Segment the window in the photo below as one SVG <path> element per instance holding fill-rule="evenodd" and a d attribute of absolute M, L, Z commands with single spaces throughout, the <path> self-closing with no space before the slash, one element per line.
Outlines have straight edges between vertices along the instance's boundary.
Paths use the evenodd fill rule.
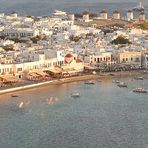
<path fill-rule="evenodd" d="M 51 63 L 48 63 L 48 67 L 51 67 Z"/>
<path fill-rule="evenodd" d="M 137 58 L 135 58 L 135 62 L 140 62 L 140 60 L 137 56 Z"/>
<path fill-rule="evenodd" d="M 18 73 L 20 71 L 22 71 L 22 68 L 17 68 Z"/>

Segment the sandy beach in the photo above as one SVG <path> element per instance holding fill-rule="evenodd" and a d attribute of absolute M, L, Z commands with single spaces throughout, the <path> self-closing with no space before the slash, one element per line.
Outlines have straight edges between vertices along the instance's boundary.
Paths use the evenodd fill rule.
<path fill-rule="evenodd" d="M 121 73 L 122 72 L 116 72 L 104 73 L 100 73 L 93 75 L 94 74 L 89 74 L 77 76 L 65 78 L 58 79 L 46 80 L 48 81 L 35 82 L 23 84 L 19 86 L 16 85 L 16 86 L 1 88 L 0 89 L 0 95 L 3 94 L 7 93 L 12 92 L 28 89 L 36 87 L 39 87 L 45 85 L 56 85 L 66 83 L 74 82 L 79 81 L 83 81 L 97 79 L 101 80 L 108 79 L 112 79 L 122 77 L 128 77 L 143 76 L 147 76 L 148 74 L 144 73 L 142 69 L 141 71 L 137 70 L 139 71 L 125 71 Z"/>

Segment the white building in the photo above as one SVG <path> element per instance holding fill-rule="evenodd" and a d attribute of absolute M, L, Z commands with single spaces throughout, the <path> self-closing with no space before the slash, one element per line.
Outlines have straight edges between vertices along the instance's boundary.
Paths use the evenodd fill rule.
<path fill-rule="evenodd" d="M 133 20 L 133 12 L 130 10 L 128 10 L 127 13 L 127 20 L 129 21 Z"/>
<path fill-rule="evenodd" d="M 120 12 L 117 10 L 116 9 L 113 13 L 113 18 L 116 19 L 120 19 L 121 17 Z"/>
<path fill-rule="evenodd" d="M 4 17 L 6 15 L 4 13 L 0 13 L 0 17 Z"/>
<path fill-rule="evenodd" d="M 126 64 L 124 63 L 129 64 L 133 64 L 139 66 L 141 66 L 142 62 L 142 53 L 138 51 L 122 51 L 124 52 L 119 52 L 118 55 L 118 63 L 121 63 Z"/>
<path fill-rule="evenodd" d="M 3 46 L 12 45 L 16 42 L 9 40 L 0 40 L 0 46 Z"/>
<path fill-rule="evenodd" d="M 113 62 L 112 59 L 112 52 L 100 52 L 100 53 L 93 55 L 90 56 L 90 63 L 97 64 L 107 64 L 107 65 L 112 63 Z"/>
<path fill-rule="evenodd" d="M 89 22 L 90 21 L 89 18 L 89 14 L 84 14 L 83 17 L 83 21 L 85 22 Z"/>
<path fill-rule="evenodd" d="M 54 10 L 54 13 L 52 13 L 56 16 L 60 16 L 67 15 L 67 13 L 63 11 L 58 10 Z"/>
<path fill-rule="evenodd" d="M 102 10 L 100 13 L 100 17 L 103 19 L 108 19 L 108 12 L 106 10 Z"/>
<path fill-rule="evenodd" d="M 11 17 L 16 18 L 18 17 L 18 14 L 16 12 L 12 12 L 10 15 Z"/>
<path fill-rule="evenodd" d="M 4 29 L 4 30 L 0 32 L 0 35 L 3 36 L 10 38 L 29 38 L 34 37 L 38 35 L 39 35 L 39 30 L 38 29 L 28 28 L 23 28 L 9 29 L 5 28 L 7 29 Z"/>
<path fill-rule="evenodd" d="M 69 20 L 74 21 L 75 19 L 75 15 L 73 14 L 69 14 L 68 16 Z"/>
<path fill-rule="evenodd" d="M 62 51 L 58 51 L 56 57 L 50 58 L 51 59 L 46 59 L 45 54 L 43 53 L 34 53 L 28 54 L 26 58 L 26 62 L 16 63 L 10 63 L 4 64 L 0 64 L 0 75 L 9 75 L 7 74 L 16 75 L 21 75 L 25 72 L 33 72 L 43 70 L 47 70 L 52 69 L 56 66 L 62 66 L 60 65 L 64 64 L 64 56 Z"/>
<path fill-rule="evenodd" d="M 145 21 L 145 13 L 143 12 L 142 11 L 139 15 L 139 20 L 141 21 Z"/>

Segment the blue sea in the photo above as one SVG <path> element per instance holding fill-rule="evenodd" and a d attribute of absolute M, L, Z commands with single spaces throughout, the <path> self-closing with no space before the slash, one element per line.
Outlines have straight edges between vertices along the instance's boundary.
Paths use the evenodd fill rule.
<path fill-rule="evenodd" d="M 54 10 L 57 9 L 69 12 L 74 13 L 82 12 L 87 10 L 88 11 L 94 12 L 99 14 L 99 12 L 103 9 L 108 9 L 108 10 L 111 16 L 113 12 L 116 9 L 120 9 L 121 12 L 123 16 L 125 15 L 127 10 L 132 8 L 136 6 L 140 2 L 136 0 L 131 1 L 133 0 L 126 1 L 128 0 L 119 0 L 121 1 L 113 0 L 104 0 L 106 1 L 100 0 L 52 0 L 54 1 L 48 0 L 41 0 L 43 1 L 37 0 L 0 0 L 0 10 L 1 12 L 10 13 L 14 11 L 18 12 L 18 14 L 23 15 L 45 16 L 51 15 Z M 146 11 L 145 11 L 147 15 L 148 9 L 148 1 L 146 0 L 144 0 L 142 1 Z"/>
<path fill-rule="evenodd" d="M 0 148 L 148 148 L 148 94 L 140 94 L 132 92 L 132 88 L 144 86 L 144 87 L 148 88 L 148 78 L 143 81 L 139 80 L 134 80 L 130 78 L 120 78 L 129 84 L 127 88 L 120 88 L 114 83 L 112 83 L 112 79 L 106 79 L 101 81 L 95 80 L 95 85 L 86 85 L 83 81 L 56 85 L 52 85 L 16 92 L 19 97 L 11 97 L 11 93 L 0 96 Z M 80 92 L 80 97 L 76 98 L 71 97 L 71 93 L 76 91 Z M 55 97 L 58 99 L 52 103 L 49 103 L 48 98 Z M 19 109 L 18 107 L 21 101 L 25 102 L 23 108 Z"/>

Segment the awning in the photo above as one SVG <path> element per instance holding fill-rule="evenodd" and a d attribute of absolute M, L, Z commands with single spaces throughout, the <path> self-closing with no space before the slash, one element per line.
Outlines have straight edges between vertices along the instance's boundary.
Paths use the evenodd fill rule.
<path fill-rule="evenodd" d="M 53 69 L 48 71 L 51 72 L 55 74 L 58 74 L 62 72 L 61 70 Z"/>
<path fill-rule="evenodd" d="M 10 76 L 6 75 L 8 76 L 1 76 L 1 77 L 4 81 L 11 82 L 17 82 L 18 80 L 19 79 L 14 76 Z"/>
<path fill-rule="evenodd" d="M 35 73 L 29 73 L 30 76 L 35 77 L 39 77 L 39 75 Z"/>
<path fill-rule="evenodd" d="M 36 74 L 42 76 L 47 76 L 47 74 L 42 71 L 37 71 Z"/>

